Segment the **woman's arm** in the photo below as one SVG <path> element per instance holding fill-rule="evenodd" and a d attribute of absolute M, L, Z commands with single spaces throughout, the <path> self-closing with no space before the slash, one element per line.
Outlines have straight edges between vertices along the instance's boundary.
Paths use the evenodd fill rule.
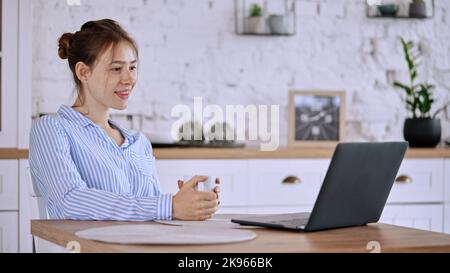
<path fill-rule="evenodd" d="M 212 217 L 217 210 L 219 202 L 218 197 L 220 190 L 218 184 L 220 184 L 220 180 L 218 177 L 215 182 L 217 186 L 210 192 L 197 192 L 195 189 L 197 184 L 205 182 L 208 177 L 206 176 L 193 176 L 185 185 L 184 181 L 178 181 L 179 190 L 173 197 L 172 204 L 173 208 L 172 213 L 172 218 L 175 220 L 205 220 Z M 142 135 L 146 142 L 145 149 L 145 154 L 154 159 L 152 146 L 149 140 Z M 155 164 L 153 164 L 153 173 L 159 188 L 161 188 Z"/>
<path fill-rule="evenodd" d="M 34 183 L 38 183 L 38 188 L 47 201 L 47 207 L 52 218 L 83 220 L 132 220 L 141 221 L 159 219 L 171 220 L 172 214 L 172 194 L 167 194 L 151 197 L 139 197 L 128 195 L 123 195 L 96 189 L 90 189 L 81 177 L 71 156 L 68 137 L 56 118 L 47 116 L 40 119 L 32 128 L 30 139 L 30 151 L 29 160 Z"/>

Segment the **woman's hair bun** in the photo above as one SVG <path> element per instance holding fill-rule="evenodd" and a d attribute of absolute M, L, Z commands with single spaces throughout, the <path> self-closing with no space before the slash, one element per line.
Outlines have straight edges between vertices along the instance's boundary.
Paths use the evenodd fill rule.
<path fill-rule="evenodd" d="M 67 59 L 69 55 L 68 52 L 73 39 L 74 34 L 72 33 L 65 33 L 59 38 L 58 43 L 59 43 L 58 48 L 58 54 L 61 59 Z"/>

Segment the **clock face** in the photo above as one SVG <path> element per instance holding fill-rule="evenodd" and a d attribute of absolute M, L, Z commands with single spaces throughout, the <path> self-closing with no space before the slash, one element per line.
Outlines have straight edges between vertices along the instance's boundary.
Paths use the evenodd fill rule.
<path fill-rule="evenodd" d="M 297 96 L 295 99 L 295 140 L 316 141 L 339 141 L 339 97 L 321 96 L 312 96 Z"/>

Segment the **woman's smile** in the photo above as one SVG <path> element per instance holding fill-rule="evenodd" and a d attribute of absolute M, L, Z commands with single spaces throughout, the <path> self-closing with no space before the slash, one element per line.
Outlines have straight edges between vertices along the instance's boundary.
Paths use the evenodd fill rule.
<path fill-rule="evenodd" d="M 121 90 L 113 92 L 119 97 L 119 98 L 123 100 L 127 100 L 131 92 L 131 89 L 127 89 L 125 90 Z"/>

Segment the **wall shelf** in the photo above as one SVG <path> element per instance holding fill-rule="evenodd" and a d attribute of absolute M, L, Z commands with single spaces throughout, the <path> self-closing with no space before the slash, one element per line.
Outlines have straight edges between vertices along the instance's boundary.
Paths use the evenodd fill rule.
<path fill-rule="evenodd" d="M 416 20 L 429 19 L 434 17 L 434 13 L 435 7 L 434 0 L 424 0 L 426 12 L 424 16 L 418 15 L 410 14 L 410 0 L 366 0 L 366 18 L 393 19 L 405 19 Z"/>
<path fill-rule="evenodd" d="M 238 35 L 265 36 L 292 36 L 296 34 L 296 0 L 234 0 L 235 14 L 235 33 Z M 258 4 L 262 9 L 262 16 L 258 17 L 249 17 L 251 6 L 254 4 Z"/>

